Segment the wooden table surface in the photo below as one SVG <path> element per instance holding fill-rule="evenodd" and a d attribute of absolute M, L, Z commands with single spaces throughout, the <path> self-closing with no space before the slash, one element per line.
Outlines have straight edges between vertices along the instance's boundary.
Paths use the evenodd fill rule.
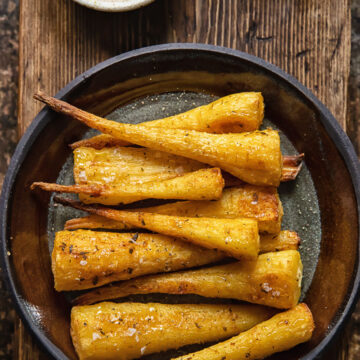
<path fill-rule="evenodd" d="M 98 62 L 132 49 L 150 45 L 172 42 L 197 42 L 224 46 L 240 50 L 260 57 L 278 66 L 295 77 L 314 92 L 329 108 L 345 130 L 356 131 L 352 116 L 348 116 L 348 82 L 350 63 L 351 20 L 349 0 L 195 0 L 157 0 L 152 4 L 140 10 L 116 14 L 96 12 L 77 5 L 70 0 L 21 0 L 20 13 L 19 113 L 18 122 L 19 137 L 42 106 L 31 99 L 33 94 L 39 88 L 53 95 L 73 78 Z M 360 307 L 326 359 L 360 359 Z M 39 350 L 21 322 L 17 320 L 15 338 L 15 359 L 48 359 L 47 355 Z M 354 101 L 353 94 L 349 97 Z"/>

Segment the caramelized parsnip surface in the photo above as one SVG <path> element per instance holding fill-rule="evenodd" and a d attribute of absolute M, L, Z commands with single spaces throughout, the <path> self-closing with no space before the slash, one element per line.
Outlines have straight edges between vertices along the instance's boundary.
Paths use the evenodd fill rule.
<path fill-rule="evenodd" d="M 154 303 L 143 304 L 139 303 L 115 303 L 106 302 L 91 306 L 74 306 L 71 313 L 71 334 L 74 345 L 80 360 L 96 360 L 115 359 L 128 360 L 138 358 L 144 355 L 177 348 L 189 344 L 208 342 L 227 338 L 247 329 L 267 319 L 272 315 L 272 311 L 265 307 L 250 305 L 227 305 L 185 304 L 173 305 Z"/>

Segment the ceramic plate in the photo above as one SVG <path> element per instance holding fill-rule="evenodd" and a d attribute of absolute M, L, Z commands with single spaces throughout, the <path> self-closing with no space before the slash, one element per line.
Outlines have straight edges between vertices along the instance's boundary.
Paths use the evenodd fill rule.
<path fill-rule="evenodd" d="M 58 97 L 96 114 L 120 121 L 137 123 L 171 115 L 211 101 L 227 94 L 244 91 L 262 91 L 266 105 L 264 126 L 280 129 L 283 154 L 306 153 L 305 165 L 296 181 L 281 185 L 279 190 L 285 212 L 283 228 L 297 231 L 302 239 L 301 254 L 304 265 L 304 276 L 302 297 L 314 314 L 316 329 L 310 342 L 301 345 L 285 353 L 276 355 L 273 359 L 312 359 L 325 350 L 351 313 L 356 302 L 359 285 L 359 163 L 349 140 L 328 110 L 305 88 L 294 79 L 277 68 L 260 59 L 234 50 L 199 44 L 168 44 L 136 50 L 105 61 L 82 74 L 58 93 Z M 17 310 L 31 331 L 52 356 L 58 359 L 76 359 L 69 332 L 70 312 L 69 295 L 54 291 L 50 263 L 50 254 L 54 232 L 62 229 L 64 222 L 76 214 L 73 210 L 52 206 L 51 196 L 46 193 L 31 193 L 28 186 L 34 181 L 69 183 L 73 180 L 71 171 L 72 157 L 68 144 L 89 135 L 87 128 L 75 121 L 44 108 L 35 118 L 17 147 L 4 182 L 1 203 L 1 226 L 3 267 Z M 157 302 L 205 301 L 196 297 L 175 297 L 155 295 Z M 175 353 L 168 353 L 151 356 L 146 359 L 168 359 Z"/>

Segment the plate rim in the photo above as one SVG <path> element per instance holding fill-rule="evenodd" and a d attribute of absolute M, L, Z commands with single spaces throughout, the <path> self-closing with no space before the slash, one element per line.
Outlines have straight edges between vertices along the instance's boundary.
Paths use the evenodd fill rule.
<path fill-rule="evenodd" d="M 344 160 L 352 181 L 357 207 L 358 228 L 360 224 L 360 163 L 350 140 L 330 111 L 313 93 L 295 78 L 278 67 L 260 58 L 241 51 L 214 45 L 195 43 L 170 43 L 139 48 L 110 58 L 97 64 L 78 76 L 62 88 L 54 97 L 64 100 L 86 80 L 100 71 L 119 62 L 145 55 L 162 52 L 170 52 L 182 50 L 216 53 L 220 55 L 232 56 L 242 61 L 246 61 L 260 67 L 286 82 L 308 100 L 321 114 L 320 120 L 326 131 Z M 0 200 L 0 236 L 1 242 L 0 257 L 4 281 L 10 291 L 10 295 L 15 309 L 27 328 L 45 350 L 56 359 L 69 359 L 45 334 L 33 320 L 20 300 L 12 274 L 11 265 L 9 260 L 7 244 L 8 211 L 13 186 L 21 166 L 38 135 L 51 120 L 51 110 L 45 106 L 36 116 L 20 140 L 11 159 L 3 184 Z M 353 287 L 340 316 L 333 327 L 319 344 L 301 359 L 306 360 L 314 359 L 326 350 L 330 344 L 340 333 L 353 311 L 360 295 L 360 230 L 358 236 L 358 254 L 353 277 Z"/>

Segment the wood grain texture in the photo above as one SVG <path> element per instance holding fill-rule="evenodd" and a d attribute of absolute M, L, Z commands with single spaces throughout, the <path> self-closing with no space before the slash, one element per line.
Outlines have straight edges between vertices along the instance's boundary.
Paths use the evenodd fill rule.
<path fill-rule="evenodd" d="M 42 106 L 31 99 L 33 94 L 38 88 L 53 95 L 72 79 L 100 61 L 129 50 L 145 46 L 169 42 L 197 42 L 225 46 L 251 53 L 267 60 L 293 75 L 316 94 L 329 108 L 345 129 L 346 123 L 350 53 L 350 11 L 349 0 L 229 0 L 225 1 L 215 0 L 157 0 L 151 5 L 139 10 L 121 14 L 100 13 L 78 6 L 70 0 L 21 0 L 20 17 L 19 117 L 18 124 L 20 137 Z M 38 359 L 43 357 L 19 322 L 16 337 L 18 350 L 15 355 L 15 359 Z M 350 324 L 332 354 L 333 358 L 355 360 L 357 355 L 352 349 L 360 343 L 359 337 L 349 345 L 346 335 L 355 328 Z M 355 325 L 359 335 L 359 325 Z"/>
<path fill-rule="evenodd" d="M 37 346 L 35 340 L 26 329 L 22 321 L 18 318 L 15 323 L 13 350 L 13 359 L 30 360 L 44 360 L 49 359 L 49 356 Z"/>
<path fill-rule="evenodd" d="M 290 0 L 272 1 L 255 0 L 201 1 L 184 0 L 180 1 L 158 0 L 150 6 L 132 12 L 119 14 L 101 13 L 78 6 L 70 0 L 22 0 L 20 12 L 20 60 L 19 97 L 19 134 L 21 135 L 42 106 L 31 99 L 35 90 L 41 89 L 51 94 L 55 93 L 76 76 L 97 63 L 110 57 L 135 48 L 167 42 L 194 42 L 207 43 L 235 48 L 259 56 L 278 66 L 291 74 L 308 87 L 327 105 L 342 125 L 345 126 L 346 103 L 350 56 L 350 11 L 348 0 L 315 1 L 311 0 L 294 1 Z"/>

